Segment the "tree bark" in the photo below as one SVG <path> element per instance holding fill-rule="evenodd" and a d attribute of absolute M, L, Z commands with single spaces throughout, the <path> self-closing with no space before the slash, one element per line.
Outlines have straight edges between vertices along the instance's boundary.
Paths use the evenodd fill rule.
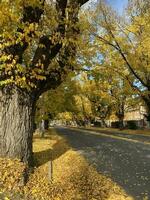
<path fill-rule="evenodd" d="M 118 117 L 119 123 L 119 127 L 118 127 L 121 131 L 124 127 L 124 112 L 116 112 L 116 116 Z"/>
<path fill-rule="evenodd" d="M 121 131 L 124 127 L 124 116 L 120 116 L 119 119 L 119 128 Z"/>
<path fill-rule="evenodd" d="M 32 149 L 32 139 L 34 128 L 35 102 L 31 95 L 26 92 L 19 89 L 15 87 L 11 89 L 7 87 L 2 90 L 0 90 L 0 151 L 0 156 L 3 157 L 13 158 L 17 158 L 26 163 L 30 166 L 32 166 L 33 162 Z"/>
<path fill-rule="evenodd" d="M 54 32 L 52 29 L 52 35 L 42 35 L 39 38 L 39 45 L 35 51 L 32 61 L 27 64 L 30 66 L 25 73 L 20 71 L 16 76 L 15 67 L 12 70 L 13 77 L 15 81 L 17 76 L 21 77 L 21 78 L 25 76 L 26 80 L 35 83 L 36 89 L 31 88 L 32 94 L 25 90 L 17 88 L 17 86 L 10 85 L 2 89 L 0 87 L 0 156 L 12 158 L 18 158 L 25 162 L 31 166 L 33 161 L 32 156 L 32 138 L 34 126 L 35 104 L 36 99 L 45 91 L 59 86 L 67 75 L 70 70 L 74 70 L 69 61 L 75 59 L 76 51 L 76 46 L 74 43 L 79 34 L 78 28 L 75 29 L 78 21 L 78 15 L 79 7 L 89 0 L 68 1 L 66 0 L 56 0 L 56 5 L 59 19 L 58 22 L 58 26 Z M 1 50 L 4 55 L 12 55 L 12 59 L 15 59 L 16 64 L 20 63 L 24 66 L 23 54 L 25 54 L 26 47 L 30 47 L 24 37 L 24 33 L 27 31 L 19 27 L 16 31 L 20 34 L 15 34 L 14 38 L 17 42 L 18 35 L 22 34 L 22 41 L 18 40 L 17 44 L 8 46 L 7 48 Z M 25 23 L 27 26 L 31 24 L 38 24 L 44 11 L 44 5 L 45 1 L 43 0 L 40 7 L 36 6 L 24 6 L 23 11 L 23 15 L 20 24 Z M 45 76 L 46 80 L 39 80 L 35 77 L 31 78 L 33 69 L 39 68 L 39 64 L 40 62 L 43 70 L 39 75 Z M 58 61 L 59 67 L 55 69 L 49 67 L 53 59 L 59 57 Z M 2 70 L 0 77 L 0 81 L 10 79 L 12 75 L 7 74 Z M 34 37 L 35 31 L 31 31 L 27 34 L 29 38 L 34 41 Z M 69 42 L 64 45 L 61 38 L 66 38 Z M 56 33 L 61 36 L 54 42 L 53 39 L 56 37 Z M 13 61 L 8 59 L 4 63 L 13 63 Z M 69 23 L 66 24 L 66 18 Z M 18 83 L 15 84 L 19 87 Z M 77 7 L 77 9 L 73 8 Z"/>

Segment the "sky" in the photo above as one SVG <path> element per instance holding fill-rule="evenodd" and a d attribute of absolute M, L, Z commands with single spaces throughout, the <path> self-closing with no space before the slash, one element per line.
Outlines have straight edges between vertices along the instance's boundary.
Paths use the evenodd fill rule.
<path fill-rule="evenodd" d="M 123 12 L 123 8 L 124 9 L 128 2 L 128 0 L 105 0 L 120 14 L 124 13 Z M 99 0 L 90 0 L 88 3 L 88 5 L 91 5 L 89 4 L 94 5 L 94 3 L 95 3 Z"/>
<path fill-rule="evenodd" d="M 129 0 L 107 0 L 110 5 L 117 11 L 121 14 L 123 13 L 123 10 L 126 5 L 127 5 L 128 1 Z"/>

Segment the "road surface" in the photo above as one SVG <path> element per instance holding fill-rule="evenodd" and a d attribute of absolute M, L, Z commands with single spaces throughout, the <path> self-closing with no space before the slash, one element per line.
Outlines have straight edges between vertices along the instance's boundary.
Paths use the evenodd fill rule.
<path fill-rule="evenodd" d="M 63 127 L 57 127 L 56 129 L 59 134 L 65 137 L 73 148 L 84 156 L 88 160 L 90 164 L 94 165 L 98 171 L 104 174 L 120 185 L 126 192 L 128 194 L 132 196 L 136 200 L 142 200 L 146 195 L 150 200 L 150 145 L 149 140 L 147 143 L 147 138 L 138 139 L 136 135 L 131 138 L 120 136 L 119 137 L 114 134 L 106 134 L 94 131 L 67 128 Z"/>

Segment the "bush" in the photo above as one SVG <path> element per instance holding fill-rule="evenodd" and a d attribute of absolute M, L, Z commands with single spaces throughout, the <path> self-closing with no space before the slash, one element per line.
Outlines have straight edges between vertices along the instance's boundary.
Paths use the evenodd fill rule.
<path fill-rule="evenodd" d="M 127 128 L 134 130 L 138 129 L 138 127 L 136 121 L 132 120 L 133 121 L 127 121 Z"/>

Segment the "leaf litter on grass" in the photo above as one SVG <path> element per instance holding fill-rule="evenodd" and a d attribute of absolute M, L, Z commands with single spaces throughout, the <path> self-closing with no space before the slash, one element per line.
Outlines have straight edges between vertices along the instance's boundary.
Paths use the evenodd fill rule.
<path fill-rule="evenodd" d="M 20 187 L 19 184 L 25 165 L 18 160 L 13 160 L 1 158 L 0 161 L 0 200 L 4 200 L 7 198 L 11 200 L 133 200 L 133 198 L 128 196 L 125 191 L 110 179 L 101 174 L 97 172 L 95 168 L 88 163 L 85 158 L 71 148 L 64 138 L 58 136 L 54 130 L 50 130 L 43 139 L 37 134 L 34 135 L 33 147 L 36 164 L 34 171 L 30 176 L 28 181 L 26 185 Z M 49 173 L 52 175 L 50 180 Z"/>

